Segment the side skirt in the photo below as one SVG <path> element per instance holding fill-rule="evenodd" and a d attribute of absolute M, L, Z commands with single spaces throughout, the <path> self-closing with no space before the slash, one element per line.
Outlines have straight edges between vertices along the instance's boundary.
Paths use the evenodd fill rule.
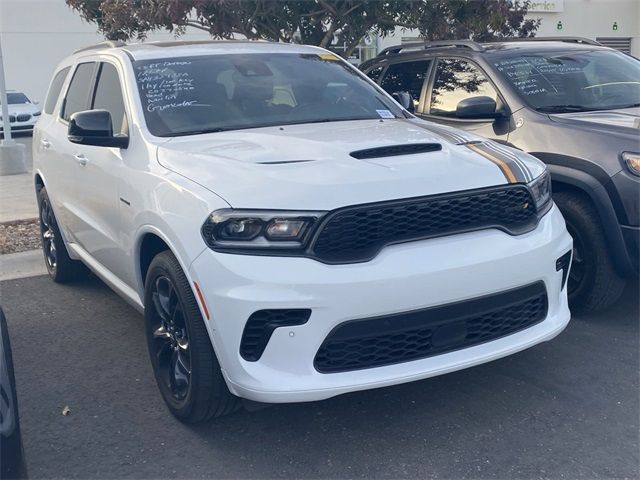
<path fill-rule="evenodd" d="M 109 270 L 97 261 L 85 250 L 76 243 L 68 243 L 67 246 L 75 255 L 116 293 L 142 314 L 145 310 L 141 299 L 136 291 L 127 285 L 118 278 Z"/>

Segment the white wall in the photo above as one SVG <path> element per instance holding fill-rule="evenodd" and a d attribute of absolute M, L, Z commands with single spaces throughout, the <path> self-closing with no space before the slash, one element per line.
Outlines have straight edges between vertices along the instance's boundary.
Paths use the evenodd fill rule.
<path fill-rule="evenodd" d="M 587 37 L 593 39 L 597 37 L 617 37 L 632 38 L 632 54 L 640 58 L 640 0 L 564 0 L 564 11 L 555 13 L 537 12 L 528 14 L 532 18 L 540 18 L 542 22 L 536 36 L 555 36 L 559 35 Z M 562 29 L 558 30 L 557 25 L 560 20 L 562 24 Z M 613 30 L 613 24 L 617 23 L 617 30 Z"/>
<path fill-rule="evenodd" d="M 0 40 L 3 52 L 7 88 L 23 91 L 33 99 L 43 101 L 53 72 L 57 64 L 66 56 L 78 48 L 104 41 L 103 37 L 97 33 L 95 24 L 90 24 L 82 21 L 79 15 L 66 6 L 64 0 L 0 0 Z M 209 39 L 208 33 L 197 30 L 190 30 L 182 39 Z M 150 34 L 148 40 L 173 40 L 174 36 L 168 32 Z"/>

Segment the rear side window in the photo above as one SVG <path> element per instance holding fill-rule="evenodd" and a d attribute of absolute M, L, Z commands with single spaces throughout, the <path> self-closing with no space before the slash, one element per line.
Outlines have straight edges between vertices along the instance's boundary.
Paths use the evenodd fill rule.
<path fill-rule="evenodd" d="M 127 124 L 125 116 L 125 110 L 121 86 L 117 70 L 111 63 L 102 63 L 97 83 L 92 109 L 101 109 L 109 111 L 111 115 L 113 126 L 113 131 L 115 135 L 127 135 Z"/>
<path fill-rule="evenodd" d="M 62 116 L 67 121 L 70 119 L 71 115 L 77 112 L 89 109 L 90 93 L 92 85 L 93 75 L 95 66 L 94 62 L 80 64 L 75 71 L 65 98 L 64 109 Z"/>
<path fill-rule="evenodd" d="M 66 67 L 58 72 L 54 77 L 49 88 L 45 102 L 44 108 L 44 112 L 48 114 L 54 113 L 53 112 L 58 99 L 64 82 L 71 67 Z"/>
<path fill-rule="evenodd" d="M 422 89 L 431 60 L 421 60 L 419 61 L 392 64 L 387 69 L 381 85 L 384 90 L 391 94 L 395 92 L 408 92 L 413 99 L 416 109 L 420 99 Z"/>

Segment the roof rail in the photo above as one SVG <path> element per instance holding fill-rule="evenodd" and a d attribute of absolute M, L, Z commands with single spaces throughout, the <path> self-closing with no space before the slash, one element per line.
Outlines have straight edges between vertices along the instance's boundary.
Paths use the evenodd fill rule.
<path fill-rule="evenodd" d="M 441 47 L 457 47 L 468 48 L 474 51 L 483 51 L 484 47 L 480 44 L 471 40 L 439 40 L 437 41 L 412 42 L 386 48 L 379 53 L 378 56 L 399 53 L 404 50 L 408 50 L 425 49 Z"/>
<path fill-rule="evenodd" d="M 602 44 L 594 40 L 587 38 L 583 37 L 563 36 L 551 36 L 547 37 L 532 37 L 512 38 L 508 38 L 495 40 L 495 42 L 518 41 L 556 41 L 570 43 L 586 44 L 591 45 L 598 46 L 602 46 Z"/>
<path fill-rule="evenodd" d="M 86 51 L 97 49 L 110 48 L 114 48 L 126 46 L 126 43 L 119 40 L 111 41 L 113 40 L 108 40 L 103 42 L 85 47 L 78 49 L 73 52 L 74 54 Z"/>

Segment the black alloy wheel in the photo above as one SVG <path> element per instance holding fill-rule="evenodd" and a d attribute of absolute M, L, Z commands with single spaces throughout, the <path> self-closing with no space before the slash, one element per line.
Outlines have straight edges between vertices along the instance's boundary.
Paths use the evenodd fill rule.
<path fill-rule="evenodd" d="M 167 250 L 155 255 L 146 273 L 144 303 L 145 329 L 149 353 L 157 385 L 165 403 L 173 415 L 179 420 L 186 423 L 198 423 L 233 412 L 241 406 L 239 399 L 230 393 L 214 350 L 210 336 L 190 283 L 173 253 Z"/>
<path fill-rule="evenodd" d="M 39 218 L 40 236 L 46 267 L 51 278 L 58 283 L 68 283 L 86 277 L 88 270 L 82 262 L 70 258 L 60 231 L 53 209 L 52 204 L 45 187 L 42 187 L 38 193 Z"/>
<path fill-rule="evenodd" d="M 152 321 L 151 325 L 152 333 L 151 352 L 156 358 L 159 379 L 165 386 L 176 401 L 182 401 L 187 397 L 191 384 L 191 356 L 188 331 L 185 321 L 184 310 L 171 279 L 163 275 L 156 277 L 151 288 L 151 295 L 153 303 Z"/>
<path fill-rule="evenodd" d="M 47 268 L 50 274 L 55 275 L 57 267 L 57 260 L 58 256 L 56 244 L 56 231 L 54 227 L 55 223 L 55 219 L 48 196 L 45 195 L 41 200 L 40 205 L 40 231 L 43 251 Z"/>

